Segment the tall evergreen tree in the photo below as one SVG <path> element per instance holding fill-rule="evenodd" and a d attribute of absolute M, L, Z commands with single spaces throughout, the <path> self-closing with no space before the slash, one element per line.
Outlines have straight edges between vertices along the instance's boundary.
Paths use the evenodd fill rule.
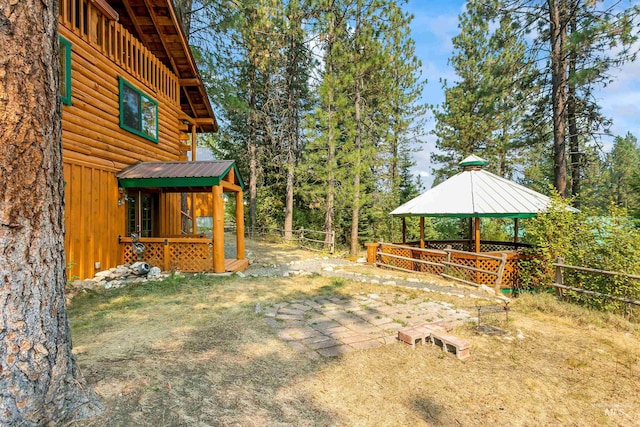
<path fill-rule="evenodd" d="M 512 20 L 507 16 L 500 17 L 496 13 L 499 2 L 470 2 L 460 17 L 460 32 L 453 40 L 455 54 L 449 60 L 460 80 L 451 86 L 444 80 L 445 100 L 441 106 L 434 108 L 436 123 L 434 132 L 438 139 L 436 145 L 440 152 L 432 154 L 432 160 L 442 166 L 436 170 L 436 180 L 441 180 L 458 171 L 458 162 L 467 155 L 477 153 L 487 159 L 494 172 L 504 176 L 510 176 L 524 144 L 522 136 L 525 118 L 529 108 L 532 78 L 535 74 L 523 40 L 518 37 Z M 492 23 L 496 24 L 495 29 L 491 29 Z"/>

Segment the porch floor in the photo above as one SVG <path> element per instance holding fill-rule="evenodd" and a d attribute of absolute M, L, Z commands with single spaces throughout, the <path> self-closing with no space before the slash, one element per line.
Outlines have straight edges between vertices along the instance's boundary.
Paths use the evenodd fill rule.
<path fill-rule="evenodd" d="M 232 272 L 245 271 L 248 266 L 248 259 L 225 259 L 224 264 L 226 273 L 227 272 Z"/>

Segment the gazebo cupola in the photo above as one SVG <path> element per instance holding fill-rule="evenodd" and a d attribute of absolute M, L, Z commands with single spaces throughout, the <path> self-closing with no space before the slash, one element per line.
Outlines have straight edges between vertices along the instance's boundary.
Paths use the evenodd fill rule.
<path fill-rule="evenodd" d="M 475 155 L 470 155 L 459 163 L 460 167 L 462 165 L 463 171 L 482 170 L 487 163 L 487 161 Z"/>

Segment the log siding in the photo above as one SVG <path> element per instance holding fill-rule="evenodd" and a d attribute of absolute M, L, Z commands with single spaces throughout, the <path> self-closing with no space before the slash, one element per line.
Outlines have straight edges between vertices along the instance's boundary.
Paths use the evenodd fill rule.
<path fill-rule="evenodd" d="M 68 263 L 68 278 L 92 278 L 97 271 L 116 266 L 121 258 L 118 237 L 125 234 L 125 205 L 117 203 L 120 197 L 115 172 L 141 161 L 178 161 L 187 160 L 180 140 L 188 129 L 182 122 L 184 115 L 180 105 L 180 89 L 177 76 L 108 14 L 103 13 L 91 0 L 60 0 L 60 36 L 70 45 L 71 101 L 63 104 L 62 126 L 63 158 L 65 185 L 65 245 Z M 123 79 L 157 102 L 157 143 L 121 128 L 120 119 L 119 79 Z M 180 194 L 160 194 L 161 219 L 158 227 L 161 234 L 180 234 Z"/>

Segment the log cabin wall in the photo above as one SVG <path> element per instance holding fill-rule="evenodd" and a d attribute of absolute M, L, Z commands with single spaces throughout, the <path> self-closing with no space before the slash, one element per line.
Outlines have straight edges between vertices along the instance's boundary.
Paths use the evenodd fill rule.
<path fill-rule="evenodd" d="M 90 0 L 60 0 L 59 32 L 71 45 L 71 104 L 63 106 L 62 126 L 63 154 L 65 185 L 65 246 L 70 278 L 90 278 L 99 270 L 116 266 L 120 258 L 118 236 L 125 234 L 125 204 L 118 202 L 121 198 L 114 173 L 129 165 L 142 161 L 169 161 L 186 160 L 180 141 L 187 128 L 181 123 L 180 92 L 177 76 L 163 64 L 95 2 Z M 123 78 L 142 92 L 155 100 L 158 105 L 158 134 L 157 143 L 120 128 L 119 78 Z M 160 234 L 180 234 L 180 194 L 165 194 L 160 197 L 160 211 L 164 213 L 159 226 Z"/>

